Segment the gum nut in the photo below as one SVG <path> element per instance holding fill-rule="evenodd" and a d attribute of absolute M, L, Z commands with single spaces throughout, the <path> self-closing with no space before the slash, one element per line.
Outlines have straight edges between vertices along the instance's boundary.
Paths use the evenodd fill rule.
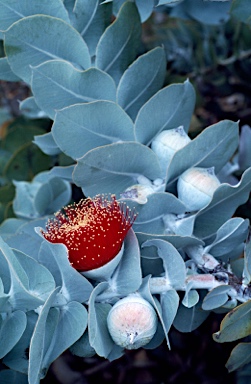
<path fill-rule="evenodd" d="M 216 176 L 215 177 L 214 168 L 203 168 L 195 167 L 187 170 L 179 177 L 177 185 L 178 197 L 181 201 L 185 204 L 188 211 L 197 211 L 205 207 L 210 201 L 216 189 L 220 186 L 220 182 Z"/>
<path fill-rule="evenodd" d="M 156 153 L 160 160 L 165 161 L 165 163 L 169 163 L 175 152 L 182 148 L 191 141 L 191 140 L 184 130 L 182 125 L 179 127 L 174 129 L 166 130 L 162 131 L 161 133 L 156 136 L 151 145 L 151 149 Z"/>
<path fill-rule="evenodd" d="M 156 332 L 158 321 L 156 313 L 151 304 L 140 296 L 132 294 L 120 300 L 113 306 L 108 315 L 107 322 L 110 334 L 115 343 L 120 346 L 127 349 L 136 349 L 148 344 Z"/>

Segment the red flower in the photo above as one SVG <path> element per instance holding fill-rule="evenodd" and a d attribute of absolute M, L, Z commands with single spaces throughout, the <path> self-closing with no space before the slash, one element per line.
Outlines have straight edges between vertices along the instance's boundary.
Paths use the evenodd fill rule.
<path fill-rule="evenodd" d="M 135 220 L 136 216 L 125 204 L 117 201 L 113 194 L 110 199 L 104 196 L 99 195 L 92 199 L 88 198 L 76 204 L 69 205 L 63 208 L 63 212 L 56 213 L 54 220 L 49 220 L 46 226 L 46 231 L 42 232 L 44 237 L 49 241 L 53 243 L 64 243 L 68 249 L 70 262 L 74 268 L 80 271 L 88 271 L 103 266 L 115 257 L 119 252 L 126 235 Z"/>

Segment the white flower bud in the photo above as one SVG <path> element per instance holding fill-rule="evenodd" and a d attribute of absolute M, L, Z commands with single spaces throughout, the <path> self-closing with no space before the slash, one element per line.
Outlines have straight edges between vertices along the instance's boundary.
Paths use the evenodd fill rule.
<path fill-rule="evenodd" d="M 221 183 L 215 175 L 214 168 L 203 168 L 195 167 L 187 170 L 179 177 L 177 185 L 178 197 L 186 206 L 187 210 L 191 212 L 193 211 L 197 211 L 205 207 L 210 201 L 215 191 Z"/>
<path fill-rule="evenodd" d="M 158 321 L 156 313 L 154 309 L 150 303 L 137 294 L 133 294 L 120 300 L 112 307 L 108 315 L 107 322 L 110 334 L 115 343 L 120 346 L 127 349 L 136 349 L 145 345 L 150 341 L 156 332 Z"/>
<path fill-rule="evenodd" d="M 168 166 L 173 156 L 178 150 L 182 148 L 191 141 L 191 140 L 184 130 L 182 125 L 174 129 L 164 130 L 154 138 L 151 145 L 151 149 L 155 152 L 159 159 L 161 166 L 163 174 L 165 174 Z"/>

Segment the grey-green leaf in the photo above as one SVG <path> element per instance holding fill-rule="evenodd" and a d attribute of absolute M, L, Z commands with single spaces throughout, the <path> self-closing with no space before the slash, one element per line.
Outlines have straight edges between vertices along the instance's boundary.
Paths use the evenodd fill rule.
<path fill-rule="evenodd" d="M 130 2 L 126 2 L 122 7 L 116 19 L 105 31 L 101 37 L 97 46 L 96 55 L 96 66 L 108 73 L 112 76 L 117 84 L 119 81 L 123 73 L 130 64 L 135 59 L 140 41 L 141 31 L 141 24 L 136 5 Z"/>
<path fill-rule="evenodd" d="M 39 253 L 39 261 L 49 269 L 55 279 L 56 285 L 61 287 L 57 300 L 61 301 L 60 297 L 67 302 L 72 301 L 77 301 L 81 303 L 86 301 L 89 297 L 92 290 L 92 286 L 87 279 L 74 269 L 71 265 L 68 259 L 68 252 L 66 247 L 62 244 L 54 244 L 44 241 L 41 246 Z M 71 283 L 74 281 L 74 284 Z"/>
<path fill-rule="evenodd" d="M 95 288 L 92 293 L 90 297 L 89 304 L 89 312 L 88 325 L 90 345 L 94 348 L 97 354 L 104 357 L 107 357 L 113 349 L 114 343 L 109 333 L 107 325 L 107 317 L 109 312 L 111 308 L 110 304 L 99 303 L 95 303 L 96 296 L 102 293 L 106 289 L 108 288 L 108 283 L 104 282 L 100 282 Z"/>
<path fill-rule="evenodd" d="M 116 88 L 113 79 L 107 74 L 95 68 L 91 68 L 85 71 L 81 71 L 75 68 L 71 63 L 60 60 L 51 60 L 32 68 L 32 78 L 31 85 L 34 96 L 38 105 L 50 118 L 54 119 L 56 111 L 74 104 L 81 103 L 86 103 L 98 100 L 107 100 L 116 101 Z M 50 89 L 50 96 L 48 99 L 48 89 Z"/>
<path fill-rule="evenodd" d="M 251 168 L 250 168 L 244 172 L 240 181 L 237 185 L 233 186 L 224 183 L 219 186 L 215 192 L 211 201 L 205 208 L 198 212 L 195 222 L 194 231 L 194 235 L 203 238 L 208 236 L 212 234 L 218 230 L 220 226 L 224 224 L 225 221 L 231 218 L 238 206 L 245 203 L 249 196 L 251 184 Z"/>
<path fill-rule="evenodd" d="M 0 79 L 6 81 L 20 81 L 20 78 L 14 74 L 10 67 L 10 66 L 6 57 L 1 57 L 0 60 Z"/>
<path fill-rule="evenodd" d="M 93 196 L 99 193 L 113 193 L 118 195 L 130 186 L 135 184 L 140 176 L 144 176 L 150 180 L 154 180 L 161 177 L 161 169 L 157 157 L 153 151 L 145 146 L 135 142 L 122 142 L 108 145 L 96 148 L 88 152 L 86 155 L 79 159 L 74 171 L 73 178 L 75 183 L 82 188 L 86 196 Z"/>
<path fill-rule="evenodd" d="M 54 0 L 53 2 L 50 0 L 43 0 L 43 2 L 28 2 L 28 4 L 26 0 L 19 0 L 18 2 L 15 0 L 0 0 L 0 20 L 1 30 L 4 31 L 8 29 L 13 23 L 27 16 L 38 14 L 49 15 L 54 17 L 59 18 L 69 23 L 69 18 L 66 9 L 65 9 L 61 0 Z"/>
<path fill-rule="evenodd" d="M 182 125 L 187 133 L 189 127 L 195 104 L 195 92 L 193 87 L 188 80 L 182 84 L 173 84 L 164 88 L 158 92 L 143 105 L 138 114 L 135 123 L 136 140 L 148 146 L 155 136 L 163 130 L 176 128 Z"/>
<path fill-rule="evenodd" d="M 141 273 L 140 256 L 140 252 L 138 242 L 136 237 L 132 229 L 130 229 L 125 239 L 124 245 L 125 245 L 124 251 L 122 259 L 110 280 L 113 288 L 119 294 L 124 296 L 136 291 L 141 284 L 142 280 Z"/>
<path fill-rule="evenodd" d="M 53 59 L 62 59 L 68 61 L 81 70 L 89 68 L 91 64 L 88 48 L 81 36 L 68 24 L 62 20 L 50 16 L 36 15 L 27 17 L 16 22 L 5 32 L 5 37 L 4 44 L 7 58 L 14 73 L 28 83 L 31 81 L 31 67 L 35 67 L 44 62 Z M 66 49 L 66 46 L 69 46 L 73 49 Z"/>
<path fill-rule="evenodd" d="M 214 166 L 216 175 L 234 153 L 238 145 L 238 123 L 227 120 L 223 120 L 207 128 L 193 140 L 184 147 L 175 153 L 171 161 L 167 170 L 167 176 L 166 181 L 168 186 L 182 174 L 186 170 L 192 167 L 203 167 L 208 168 Z"/>
<path fill-rule="evenodd" d="M 120 141 L 134 141 L 134 127 L 131 120 L 121 107 L 115 103 L 107 101 L 97 101 L 90 103 L 73 105 L 57 112 L 55 120 L 52 129 L 52 134 L 56 143 L 63 152 L 74 159 L 77 159 L 83 156 L 89 151 L 97 147 L 102 146 Z"/>
<path fill-rule="evenodd" d="M 18 310 L 7 315 L 4 321 L 2 322 L 0 330 L 0 358 L 2 358 L 14 347 L 21 337 L 26 327 L 27 320 L 24 311 Z"/>
<path fill-rule="evenodd" d="M 186 273 L 186 269 L 184 261 L 180 254 L 173 245 L 163 240 L 159 239 L 152 239 L 154 240 L 149 240 L 142 244 L 142 247 L 146 247 L 153 246 L 157 247 L 159 257 L 162 258 L 166 276 L 168 280 L 170 285 L 174 288 L 176 287 L 180 288 L 180 287 L 185 285 Z"/>
<path fill-rule="evenodd" d="M 240 343 L 235 346 L 232 351 L 228 360 L 226 364 L 226 368 L 227 368 L 229 372 L 231 372 L 241 368 L 242 366 L 251 362 L 251 343 L 245 342 L 247 343 Z M 250 376 L 248 379 L 249 380 Z"/>
<path fill-rule="evenodd" d="M 133 120 L 135 119 L 139 110 L 148 100 L 151 97 L 162 87 L 165 78 L 166 68 L 166 57 L 163 48 L 158 47 L 147 53 L 141 56 L 125 71 L 118 84 L 117 97 L 118 102 Z"/>

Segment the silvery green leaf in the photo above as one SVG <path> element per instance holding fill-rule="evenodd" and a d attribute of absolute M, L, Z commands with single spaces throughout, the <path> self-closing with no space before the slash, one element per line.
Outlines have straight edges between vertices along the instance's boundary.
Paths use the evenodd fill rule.
<path fill-rule="evenodd" d="M 41 243 L 43 239 L 35 233 L 35 227 L 40 226 L 44 226 L 48 218 L 40 218 L 33 220 L 24 222 L 23 224 L 19 226 L 19 227 L 14 234 L 7 237 L 6 241 L 10 247 L 15 248 L 21 251 L 27 255 L 37 260 L 38 258 L 38 251 Z"/>
<path fill-rule="evenodd" d="M 167 186 L 172 183 L 186 170 L 192 167 L 201 167 L 208 168 L 214 166 L 216 175 L 233 154 L 238 146 L 238 123 L 227 120 L 223 120 L 205 129 L 194 139 L 175 153 L 171 161 L 167 170 L 167 176 L 166 180 Z"/>
<path fill-rule="evenodd" d="M 67 302 L 72 301 L 77 301 L 81 303 L 87 301 L 89 297 L 92 290 L 92 286 L 87 279 L 74 269 L 71 265 L 68 259 L 68 252 L 66 247 L 62 244 L 53 244 L 48 242 L 44 240 L 39 251 L 39 262 L 45 266 L 52 274 L 55 280 L 57 286 L 61 287 L 60 291 L 57 296 L 57 300 L 60 302 L 62 300 Z M 74 284 L 71 283 L 74 281 Z"/>
<path fill-rule="evenodd" d="M 161 295 L 162 306 L 159 302 L 156 297 L 153 297 L 151 293 L 149 284 L 150 276 L 148 276 L 143 279 L 143 282 L 138 292 L 142 295 L 142 297 L 150 303 L 155 309 L 157 313 L 162 326 L 167 343 L 167 344 L 170 349 L 170 345 L 168 336 L 168 332 L 173 321 L 173 319 L 177 310 L 179 298 L 177 293 L 174 289 L 169 290 L 163 298 Z"/>
<path fill-rule="evenodd" d="M 189 81 L 186 81 L 182 84 L 173 84 L 166 87 L 159 91 L 146 102 L 139 111 L 135 123 L 136 140 L 146 145 L 149 145 L 155 136 L 163 130 L 176 128 L 182 124 L 186 133 L 189 127 L 195 104 L 195 92 L 193 87 Z"/>
<path fill-rule="evenodd" d="M 71 188 L 68 182 L 59 178 L 53 177 L 47 172 L 46 177 L 46 181 L 42 182 L 36 176 L 32 182 L 14 182 L 16 189 L 16 195 L 13 202 L 13 207 L 16 215 L 22 218 L 31 219 L 40 217 L 55 212 L 68 203 L 71 197 Z"/>
<path fill-rule="evenodd" d="M 55 299 L 56 295 L 60 289 L 58 286 L 50 295 L 42 307 L 32 335 L 29 351 L 29 359 L 28 374 L 29 384 L 38 384 L 43 375 L 41 371 L 43 364 L 44 355 L 46 352 L 50 344 L 50 339 L 53 335 L 53 332 L 55 329 L 57 321 L 58 320 L 56 316 L 58 314 L 58 310 L 54 307 L 49 317 L 51 324 L 47 321 L 49 313 Z M 49 339 L 48 332 L 50 337 Z M 55 316 L 52 315 L 55 314 Z"/>
<path fill-rule="evenodd" d="M 108 360 L 111 361 L 115 360 L 123 356 L 124 354 L 124 348 L 121 347 L 116 344 L 115 343 L 111 351 L 107 357 Z"/>
<path fill-rule="evenodd" d="M 157 239 L 152 239 L 154 240 L 149 240 L 142 244 L 142 247 L 155 246 L 157 247 L 159 257 L 163 260 L 163 263 L 166 277 L 169 283 L 173 288 L 178 287 L 185 285 L 186 273 L 186 269 L 184 261 L 182 257 L 175 247 L 171 244 L 163 240 Z"/>
<path fill-rule="evenodd" d="M 89 339 L 88 331 L 84 331 L 86 332 L 80 337 L 80 339 L 75 342 L 70 348 L 70 352 L 74 355 L 82 357 L 91 357 L 95 355 L 96 353 L 94 349 L 95 348 L 92 348 L 90 344 Z"/>
<path fill-rule="evenodd" d="M 34 205 L 36 210 L 40 216 L 44 216 L 56 212 L 64 206 L 68 204 L 71 198 L 71 188 L 70 183 L 57 177 L 50 178 L 47 174 L 47 182 L 42 184 L 38 190 L 34 198 Z"/>
<path fill-rule="evenodd" d="M 37 105 L 52 119 L 54 119 L 56 111 L 77 103 L 87 103 L 99 100 L 105 100 L 116 101 L 116 89 L 114 81 L 108 74 L 96 68 L 91 68 L 85 71 L 81 71 L 77 69 L 69 62 L 61 60 L 50 60 L 36 67 L 32 67 L 32 75 L 31 86 Z M 50 96 L 48 99 L 48 89 L 50 89 Z"/>
<path fill-rule="evenodd" d="M 100 4 L 100 0 L 76 0 L 74 5 L 73 12 L 71 19 L 72 24 L 76 30 L 78 30 L 81 35 L 84 39 L 88 45 L 91 56 L 94 56 L 97 44 L 102 34 L 107 26 L 110 22 L 112 14 L 112 8 L 111 4 Z"/>
<path fill-rule="evenodd" d="M 231 3 L 230 14 L 236 18 L 240 21 L 245 23 L 250 24 L 251 6 L 249 0 L 236 0 Z"/>
<path fill-rule="evenodd" d="M 194 289 L 189 289 L 189 286 L 188 289 L 186 289 L 185 295 L 182 301 L 182 303 L 185 307 L 190 308 L 194 306 L 198 303 L 199 299 L 199 295 L 197 291 Z M 189 284 L 190 283 L 186 284 L 189 285 Z"/>
<path fill-rule="evenodd" d="M 151 97 L 162 87 L 164 81 L 166 70 L 166 57 L 163 48 L 158 47 L 141 56 L 129 66 L 122 76 L 118 85 L 117 94 L 117 98 L 118 102 L 129 116 L 134 120 L 139 110 L 148 100 Z"/>
<path fill-rule="evenodd" d="M 172 325 L 178 309 L 179 305 L 179 296 L 175 289 L 171 289 L 161 294 L 160 299 L 161 306 L 162 312 L 162 317 L 165 328 L 165 332 L 167 335 Z"/>
<path fill-rule="evenodd" d="M 149 18 L 152 13 L 155 1 L 153 0 L 148 0 L 147 2 L 144 0 L 135 0 L 135 3 L 138 9 L 138 11 L 140 15 L 141 21 L 142 23 L 146 21 Z M 115 16 L 118 14 L 119 10 L 121 7 L 126 1 L 127 0 L 113 0 L 113 6 L 113 12 Z M 106 1 L 102 2 L 105 3 L 112 1 L 112 0 L 108 0 Z"/>
<path fill-rule="evenodd" d="M 229 295 L 228 297 L 228 292 L 232 290 L 231 286 L 227 285 L 221 285 L 211 290 L 204 298 L 202 305 L 202 309 L 205 310 L 212 310 L 222 306 L 228 301 Z"/>
<path fill-rule="evenodd" d="M 210 203 L 203 209 L 198 212 L 195 222 L 194 231 L 194 235 L 202 238 L 206 237 L 215 232 L 223 225 L 225 221 L 232 217 L 238 206 L 245 203 L 249 196 L 251 184 L 251 168 L 250 168 L 244 172 L 240 181 L 237 185 L 233 186 L 226 184 L 221 184 L 216 190 Z"/>
<path fill-rule="evenodd" d="M 16 233 L 18 231 L 19 227 L 28 222 L 27 221 L 27 220 L 15 218 L 9 218 L 4 221 L 3 222 L 0 227 L 0 234 L 4 241 L 9 237 Z"/>
<path fill-rule="evenodd" d="M 225 23 L 229 20 L 229 14 L 231 3 L 230 1 L 213 1 L 193 0 L 183 2 L 186 13 L 192 18 L 196 20 L 203 24 L 214 25 L 219 25 Z"/>
<path fill-rule="evenodd" d="M 247 336 L 251 334 L 250 314 L 251 312 L 251 300 L 250 300 L 242 304 L 241 304 L 229 312 L 227 314 L 222 321 L 220 327 L 219 331 L 213 334 L 214 341 L 221 343 L 234 341 L 242 338 Z"/>
<path fill-rule="evenodd" d="M 244 259 L 243 278 L 243 283 L 245 284 L 249 284 L 251 280 L 251 242 L 249 236 L 248 239 L 247 239 L 244 251 Z M 250 237 L 250 234 L 249 235 Z"/>
<path fill-rule="evenodd" d="M 56 327 L 51 340 L 49 348 L 45 352 L 42 366 L 42 370 L 48 369 L 51 363 L 58 357 L 67 349 L 77 341 L 83 334 L 87 326 L 87 311 L 83 305 L 78 302 L 72 301 L 62 307 L 58 308 L 59 316 Z M 33 336 L 34 338 L 35 331 Z"/>
<path fill-rule="evenodd" d="M 141 30 L 141 24 L 137 8 L 134 3 L 126 2 L 122 7 L 115 21 L 105 30 L 98 43 L 96 53 L 96 67 L 110 74 L 114 79 L 117 85 L 123 73 L 130 64 L 135 59 L 140 42 Z"/>
<path fill-rule="evenodd" d="M 56 143 L 63 152 L 74 159 L 77 159 L 83 156 L 89 151 L 97 147 L 121 141 L 133 141 L 135 140 L 133 123 L 129 117 L 118 104 L 108 101 L 97 101 L 89 103 L 73 105 L 58 111 L 52 129 L 52 134 Z"/>
<path fill-rule="evenodd" d="M 35 136 L 34 138 L 34 142 L 45 154 L 53 156 L 58 154 L 62 152 L 61 151 L 57 145 L 55 141 L 51 132 L 49 132 L 42 135 Z"/>
<path fill-rule="evenodd" d="M 110 304 L 100 303 L 95 303 L 96 296 L 100 294 L 108 288 L 108 283 L 104 282 L 101 282 L 94 288 L 91 294 L 89 301 L 89 314 L 88 323 L 89 337 L 90 345 L 95 349 L 96 353 L 100 356 L 107 357 L 113 349 L 114 343 L 109 333 L 107 325 L 107 317 L 110 310 L 112 306 Z"/>
<path fill-rule="evenodd" d="M 245 220 L 241 218 L 236 217 L 230 219 L 223 224 L 219 229 L 216 234 L 214 241 L 204 249 L 205 253 L 209 253 L 216 257 L 219 257 L 227 253 L 231 250 L 235 248 L 246 239 L 248 231 L 249 224 L 249 220 Z"/>
<path fill-rule="evenodd" d="M 69 18 L 61 0 L 56 0 L 52 2 L 49 0 L 45 0 L 41 3 L 35 2 L 28 2 L 28 3 L 24 0 L 20 0 L 17 2 L 14 0 L 0 0 L 0 23 L 2 31 L 6 30 L 15 22 L 25 17 L 38 14 L 49 15 L 63 20 L 69 23 Z"/>
<path fill-rule="evenodd" d="M 51 292 L 51 291 L 55 289 L 55 282 L 52 275 L 49 270 L 32 258 L 28 256 L 16 249 L 13 250 L 13 251 L 17 259 L 24 270 L 28 278 L 28 288 L 31 292 L 42 300 L 46 300 Z"/>
<path fill-rule="evenodd" d="M 26 327 L 20 339 L 14 347 L 4 358 L 4 364 L 8 367 L 16 371 L 18 371 L 27 375 L 28 373 L 28 356 L 27 351 L 29 347 L 31 338 L 38 316 L 34 311 L 30 311 L 26 313 L 27 321 Z"/>
<path fill-rule="evenodd" d="M 238 151 L 238 160 L 239 166 L 241 171 L 243 171 L 249 167 L 251 166 L 251 155 L 250 151 L 251 141 L 251 127 L 247 125 L 243 125 L 241 129 L 240 136 L 240 141 Z"/>
<path fill-rule="evenodd" d="M 183 203 L 179 200 L 172 194 L 163 192 L 158 193 L 153 193 L 147 197 L 148 200 L 146 204 L 139 204 L 134 201 L 124 199 L 129 207 L 136 209 L 135 210 L 137 213 L 137 217 L 134 223 L 133 227 L 135 232 L 141 232 L 155 234 L 166 234 L 166 230 L 165 215 L 169 213 L 180 214 L 185 212 L 185 207 Z"/>
<path fill-rule="evenodd" d="M 55 177 L 59 177 L 67 181 L 72 182 L 72 176 L 74 169 L 74 165 L 69 165 L 71 166 L 56 166 L 52 168 L 49 172 L 51 176 Z"/>
<path fill-rule="evenodd" d="M 6 273 L 7 272 L 6 265 L 8 265 L 10 280 L 10 287 L 9 292 L 12 292 L 8 302 L 12 309 L 13 310 L 20 310 L 27 311 L 36 308 L 45 302 L 37 296 L 33 292 L 29 290 L 29 279 L 25 271 L 15 255 L 12 249 L 0 238 L 0 244 L 1 250 L 0 257 L 0 261 Z"/>
<path fill-rule="evenodd" d="M 148 0 L 146 3 L 145 0 L 135 0 L 135 4 L 136 4 L 140 15 L 141 21 L 142 23 L 146 21 L 151 15 L 153 11 L 153 9 L 155 2 L 154 0 Z"/>
<path fill-rule="evenodd" d="M 188 308 L 181 304 L 178 309 L 177 314 L 174 320 L 173 324 L 176 329 L 181 332 L 191 332 L 200 326 L 206 319 L 209 316 L 210 312 L 208 311 L 203 311 L 201 308 L 201 303 L 199 302 L 194 306 L 190 308 Z"/>
<path fill-rule="evenodd" d="M 16 188 L 16 193 L 15 197 L 13 201 L 13 208 L 15 213 L 17 217 L 28 219 L 39 217 L 38 213 L 35 208 L 34 203 L 34 198 L 37 192 L 41 185 L 39 182 L 38 182 L 13 181 L 14 184 Z"/>
<path fill-rule="evenodd" d="M 124 244 L 124 252 L 121 261 L 115 271 L 110 280 L 111 284 L 113 288 L 119 295 L 124 296 L 130 294 L 138 289 L 142 282 L 141 272 L 140 257 L 140 252 L 138 242 L 135 234 L 132 229 L 130 229 L 125 239 Z"/>
<path fill-rule="evenodd" d="M 0 371 L 0 378 L 1 384 L 9 384 L 14 383 L 25 384 L 29 384 L 28 381 L 27 375 L 25 375 L 19 372 L 5 369 Z"/>
<path fill-rule="evenodd" d="M 170 235 L 160 235 L 137 232 L 136 234 L 140 245 L 146 241 L 149 240 L 154 239 L 158 239 L 166 241 L 172 244 L 176 249 L 180 249 L 191 245 L 203 245 L 204 243 L 203 241 L 195 237 L 191 236 Z"/>
<path fill-rule="evenodd" d="M 20 81 L 20 78 L 14 74 L 10 67 L 10 66 L 6 57 L 1 57 L 0 60 L 0 79 L 6 81 Z"/>
<path fill-rule="evenodd" d="M 4 45 L 8 61 L 13 72 L 26 82 L 30 84 L 31 78 L 31 67 L 35 67 L 44 62 L 53 59 L 60 59 L 68 61 L 80 69 L 87 69 L 91 65 L 89 52 L 86 44 L 76 30 L 75 30 L 68 24 L 62 20 L 50 16 L 37 15 L 27 17 L 16 22 L 5 32 L 5 38 Z M 67 45 L 72 47 L 72 49 L 64 49 Z M 64 35 L 64 39 L 60 38 Z"/>
<path fill-rule="evenodd" d="M 168 5 L 170 4 L 182 2 L 184 0 L 159 0 L 157 5 L 159 6 L 160 5 Z"/>
<path fill-rule="evenodd" d="M 144 145 L 134 142 L 122 142 L 99 147 L 89 151 L 86 155 L 79 159 L 74 171 L 73 177 L 75 184 L 82 187 L 83 191 L 86 196 L 92 196 L 101 193 L 113 193 L 118 195 L 127 188 L 136 183 L 138 178 L 143 176 L 153 181 L 161 176 L 161 169 L 157 157 L 153 151 Z"/>
<path fill-rule="evenodd" d="M 229 372 L 235 371 L 236 370 L 251 362 L 251 343 L 249 342 L 244 342 L 236 345 L 231 352 L 230 356 L 226 364 L 226 368 L 227 368 Z M 250 376 L 249 374 L 246 378 L 249 380 Z M 242 369 L 240 372 L 241 372 L 242 375 Z M 248 381 L 245 382 L 248 384 Z"/>
<path fill-rule="evenodd" d="M 23 115 L 27 117 L 32 119 L 35 118 L 46 118 L 47 116 L 44 111 L 41 110 L 36 103 L 35 99 L 32 95 L 32 97 L 29 97 L 19 103 L 19 108 Z"/>
<path fill-rule="evenodd" d="M 164 332 L 163 327 L 160 321 L 158 321 L 158 324 L 156 332 L 152 339 L 151 339 L 149 343 L 144 346 L 144 349 L 154 349 L 160 346 L 165 338 L 165 336 Z"/>
<path fill-rule="evenodd" d="M 18 310 L 11 313 L 7 314 L 6 318 L 2 322 L 0 330 L 0 358 L 2 359 L 6 354 L 12 350 L 12 349 L 17 343 L 21 337 L 26 327 L 27 320 L 26 315 L 23 311 Z"/>

